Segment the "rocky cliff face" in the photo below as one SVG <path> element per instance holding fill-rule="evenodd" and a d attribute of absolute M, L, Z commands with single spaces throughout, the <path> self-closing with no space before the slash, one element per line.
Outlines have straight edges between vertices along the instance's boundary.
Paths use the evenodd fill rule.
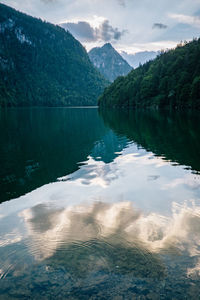
<path fill-rule="evenodd" d="M 100 72 L 106 78 L 111 82 L 115 80 L 118 76 L 124 76 L 128 74 L 132 69 L 131 67 L 122 57 L 112 46 L 109 42 L 102 47 L 97 47 L 90 50 L 88 54 L 89 54 L 90 59 L 94 65 Z"/>

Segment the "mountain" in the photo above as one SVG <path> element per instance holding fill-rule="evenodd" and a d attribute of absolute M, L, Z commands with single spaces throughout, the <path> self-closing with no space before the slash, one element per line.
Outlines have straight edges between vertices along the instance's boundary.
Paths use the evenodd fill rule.
<path fill-rule="evenodd" d="M 200 39 L 195 39 L 191 42 L 178 45 L 176 49 L 170 50 L 159 55 L 155 60 L 148 62 L 129 73 L 126 77 L 120 77 L 105 90 L 99 101 L 99 106 L 124 107 L 171 107 L 178 108 L 185 107 L 200 108 Z"/>
<path fill-rule="evenodd" d="M 88 52 L 91 61 L 94 65 L 100 72 L 107 79 L 112 82 L 113 81 L 119 76 L 123 76 L 128 74 L 132 69 L 131 67 L 122 57 L 112 46 L 110 43 L 106 43 L 103 47 L 96 47 L 92 49 Z"/>
<path fill-rule="evenodd" d="M 85 49 L 71 34 L 62 28 L 19 12 L 5 5 L 0 4 L 0 106 L 45 106 L 96 105 L 97 97 L 101 94 L 108 83 L 92 64 Z"/>
<path fill-rule="evenodd" d="M 147 62 L 148 61 L 152 60 L 156 58 L 156 56 L 160 54 L 160 51 L 146 51 L 138 52 L 134 54 L 128 54 L 127 52 L 123 51 L 119 53 L 121 54 L 121 55 L 133 68 L 137 68 L 140 64 L 143 64 Z"/>

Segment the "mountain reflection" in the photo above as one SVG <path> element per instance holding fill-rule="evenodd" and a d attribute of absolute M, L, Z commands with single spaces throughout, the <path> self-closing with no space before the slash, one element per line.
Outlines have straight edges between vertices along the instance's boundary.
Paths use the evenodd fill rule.
<path fill-rule="evenodd" d="M 135 144 L 129 142 L 123 150 L 111 161 L 107 163 L 96 157 L 90 156 L 80 164 L 78 169 L 74 172 L 58 178 L 56 182 L 47 184 L 19 198 L 0 204 L 0 297 L 7 293 L 5 282 L 9 282 L 10 292 L 16 291 L 16 295 L 23 295 L 25 286 L 30 285 L 36 299 L 40 298 L 40 288 L 44 290 L 44 299 L 46 298 L 45 287 L 50 291 L 49 298 L 61 293 L 61 298 L 65 300 L 69 295 L 73 299 L 92 299 L 93 295 L 97 295 L 96 299 L 114 299 L 114 294 L 129 295 L 128 300 L 142 294 L 143 298 L 148 294 L 150 299 L 156 295 L 167 295 L 168 299 L 173 299 L 172 294 L 177 299 L 183 300 L 185 294 L 187 298 L 197 299 L 200 291 L 200 222 L 200 208 L 199 204 L 200 186 L 200 176 L 179 165 L 157 156 L 140 148 Z M 95 144 L 93 149 L 99 148 Z M 31 290 L 27 290 L 28 296 Z"/>
<path fill-rule="evenodd" d="M 200 117 L 198 112 L 189 111 L 191 112 L 178 111 L 178 112 L 147 110 L 146 111 L 120 110 L 114 109 L 116 110 L 101 110 L 100 113 L 106 125 L 113 129 L 118 134 L 124 135 L 130 140 L 138 144 L 138 146 L 142 147 L 158 156 L 163 156 L 164 159 L 179 163 L 179 164 L 191 167 L 193 171 L 200 171 Z"/>
<path fill-rule="evenodd" d="M 126 138 L 119 139 L 110 129 L 105 127 L 102 121 L 98 116 L 97 109 L 83 108 L 70 109 L 70 108 L 37 108 L 33 109 L 9 109 L 0 113 L 1 144 L 0 151 L 0 162 L 1 166 L 0 175 L 0 202 L 18 197 L 39 187 L 47 183 L 56 181 L 57 177 L 63 176 L 71 173 L 78 169 L 79 162 L 85 161 L 90 154 L 95 159 L 100 159 L 106 162 L 111 162 L 117 155 L 114 153 L 122 150 L 127 142 Z"/>
<path fill-rule="evenodd" d="M 139 299 L 198 299 L 200 292 L 200 193 L 199 158 L 195 151 L 199 150 L 197 117 L 192 114 L 184 117 L 190 132 L 185 131 L 183 116 L 175 119 L 171 113 L 145 112 L 137 115 L 124 112 L 119 116 L 117 112 L 103 115 L 105 126 L 101 120 L 92 122 L 93 118 L 98 119 L 97 111 L 91 111 L 90 123 L 84 124 L 84 116 L 88 114 L 87 110 L 75 114 L 70 110 L 58 121 L 61 112 L 55 110 L 52 117 L 49 111 L 49 125 L 45 124 L 43 112 L 41 124 L 47 127 L 38 139 L 39 143 L 28 140 L 29 146 L 25 145 L 24 153 L 32 146 L 41 144 L 50 156 L 44 158 L 39 146 L 31 148 L 38 158 L 39 166 L 35 165 L 35 169 L 25 168 L 30 179 L 38 188 L 17 198 L 0 204 L 0 298 L 5 299 L 22 298 L 45 299 Z M 13 135 L 8 153 L 16 149 L 16 159 L 20 158 L 21 141 L 12 147 Z M 76 126 L 73 133 L 64 123 L 65 118 Z M 34 128 L 26 126 L 36 133 L 37 123 L 34 116 Z M 42 141 L 50 127 L 51 136 Z M 42 178 L 42 174 L 48 174 L 49 169 L 53 183 L 49 177 Z M 19 195 L 26 190 L 19 189 Z M 97 127 L 90 131 L 93 124 Z M 23 171 L 25 165 L 21 160 Z M 47 148 L 51 143 L 52 149 Z M 186 146 L 182 148 L 182 141 Z M 58 136 L 59 142 L 55 144 Z"/>

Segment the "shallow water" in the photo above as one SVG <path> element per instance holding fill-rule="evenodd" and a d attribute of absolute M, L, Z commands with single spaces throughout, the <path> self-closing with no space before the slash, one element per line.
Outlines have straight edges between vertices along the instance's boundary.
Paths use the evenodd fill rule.
<path fill-rule="evenodd" d="M 52 109 L 12 109 L 0 112 L 1 144 L 0 150 L 1 176 L 0 188 L 1 194 L 0 219 L 0 299 L 190 299 L 200 299 L 200 134 L 199 113 L 188 113 L 115 111 L 99 112 L 93 108 L 54 108 Z"/>

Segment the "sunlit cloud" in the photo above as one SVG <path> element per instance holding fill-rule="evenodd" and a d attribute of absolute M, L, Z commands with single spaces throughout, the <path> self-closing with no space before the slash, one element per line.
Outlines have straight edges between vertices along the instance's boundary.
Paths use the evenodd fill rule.
<path fill-rule="evenodd" d="M 177 46 L 177 42 L 176 41 L 164 40 L 166 41 L 162 41 L 143 43 L 134 43 L 130 45 L 122 44 L 120 44 L 120 41 L 116 49 L 120 52 L 125 51 L 129 54 L 132 54 L 143 51 L 158 51 L 164 49 L 164 50 L 174 48 Z"/>
<path fill-rule="evenodd" d="M 96 18 L 96 23 L 94 17 L 93 22 L 83 21 L 69 21 L 62 23 L 58 24 L 61 26 L 67 30 L 68 30 L 78 39 L 83 42 L 96 42 L 98 41 L 107 42 L 120 40 L 123 35 L 128 31 L 124 30 L 120 30 L 116 27 L 112 27 L 114 26 L 110 25 L 109 20 L 108 20 L 101 18 Z M 100 24 L 97 22 L 101 19 L 102 20 Z"/>

